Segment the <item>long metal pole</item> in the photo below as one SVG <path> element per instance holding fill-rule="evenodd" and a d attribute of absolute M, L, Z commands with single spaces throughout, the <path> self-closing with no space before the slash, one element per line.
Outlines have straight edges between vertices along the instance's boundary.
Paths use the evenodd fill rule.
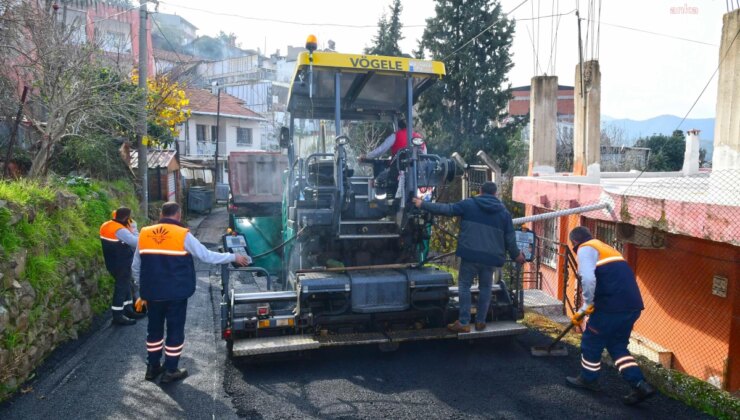
<path fill-rule="evenodd" d="M 578 214 L 603 209 L 609 209 L 609 203 L 600 203 L 596 204 L 562 210 L 536 215 L 517 218 L 512 220 L 513 225 L 520 225 L 526 223 L 540 221 L 574 214 Z"/>
<path fill-rule="evenodd" d="M 141 196 L 140 209 L 142 214 L 148 215 L 148 153 L 145 138 L 147 134 L 147 109 L 146 111 L 148 93 L 147 92 L 148 49 L 147 44 L 147 21 L 148 17 L 147 4 L 147 0 L 140 0 L 139 45 L 138 82 L 138 86 L 142 94 L 142 98 L 139 113 L 139 121 L 137 133 L 138 147 L 138 163 L 139 177 L 141 184 Z"/>
<path fill-rule="evenodd" d="M 407 119 L 407 147 L 414 149 L 412 141 L 413 133 L 413 77 L 409 74 L 407 77 L 407 113 L 406 111 Z M 410 197 L 416 197 L 417 191 L 417 169 L 416 152 L 412 153 L 411 172 L 406 174 L 404 178 L 406 181 L 406 190 L 410 192 Z"/>
<path fill-rule="evenodd" d="M 335 75 L 335 138 L 341 135 L 341 73 L 337 72 Z"/>
<path fill-rule="evenodd" d="M 215 169 L 214 173 L 215 177 L 214 188 L 214 193 L 216 189 L 216 184 L 221 181 L 221 172 L 218 165 L 219 144 L 220 134 L 220 98 L 221 88 L 217 85 L 217 107 L 215 141 L 215 155 L 214 159 Z M 215 198 L 215 192 L 214 195 Z"/>

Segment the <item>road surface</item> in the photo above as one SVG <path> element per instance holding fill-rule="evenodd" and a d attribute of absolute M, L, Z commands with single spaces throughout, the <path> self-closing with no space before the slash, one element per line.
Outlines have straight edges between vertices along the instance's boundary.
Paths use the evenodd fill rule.
<path fill-rule="evenodd" d="M 180 383 L 163 386 L 143 380 L 145 368 L 145 320 L 132 327 L 111 327 L 109 318 L 99 319 L 87 334 L 57 350 L 38 371 L 36 378 L 25 386 L 29 390 L 0 406 L 0 419 L 222 419 L 351 418 L 400 419 L 429 418 L 480 418 L 525 419 L 529 418 L 610 419 L 694 419 L 707 417 L 675 400 L 660 395 L 637 407 L 624 407 L 618 399 L 629 390 L 613 368 L 604 369 L 601 393 L 591 393 L 565 387 L 564 376 L 577 372 L 580 365 L 577 350 L 564 358 L 533 358 L 529 353 L 529 346 L 546 344 L 547 338 L 533 331 L 514 339 L 489 340 L 472 343 L 453 341 L 409 343 L 392 353 L 382 353 L 374 346 L 318 350 L 309 357 L 254 365 L 226 359 L 224 343 L 217 337 L 219 282 L 216 269 L 198 265 L 198 289 L 189 302 L 185 347 L 181 364 L 190 371 L 190 377 Z M 203 243 L 216 245 L 227 223 L 225 212 L 219 208 L 201 222 L 196 232 Z"/>

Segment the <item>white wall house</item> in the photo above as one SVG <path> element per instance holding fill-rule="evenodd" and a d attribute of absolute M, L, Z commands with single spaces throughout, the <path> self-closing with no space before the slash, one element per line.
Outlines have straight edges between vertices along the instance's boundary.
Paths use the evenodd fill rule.
<path fill-rule="evenodd" d="M 190 102 L 191 116 L 181 128 L 178 143 L 180 153 L 183 157 L 202 161 L 206 164 L 213 165 L 214 158 L 216 151 L 216 139 L 218 135 L 218 163 L 220 174 L 220 182 L 226 183 L 228 179 L 228 169 L 226 163 L 229 153 L 233 151 L 264 150 L 261 140 L 263 136 L 261 125 L 265 122 L 265 118 L 244 106 L 242 101 L 224 92 L 220 96 L 220 117 L 218 117 L 220 129 L 217 136 L 216 126 L 217 122 L 218 96 L 205 89 L 186 89 L 186 94 Z"/>

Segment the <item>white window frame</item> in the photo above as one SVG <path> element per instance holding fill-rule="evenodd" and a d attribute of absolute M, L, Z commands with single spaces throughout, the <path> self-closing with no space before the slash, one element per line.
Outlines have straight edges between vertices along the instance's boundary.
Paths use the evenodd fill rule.
<path fill-rule="evenodd" d="M 236 127 L 236 146 L 241 147 L 253 146 L 254 142 L 253 141 L 253 132 L 252 128 L 246 127 Z M 240 129 L 247 133 L 247 139 L 242 139 L 240 135 Z"/>

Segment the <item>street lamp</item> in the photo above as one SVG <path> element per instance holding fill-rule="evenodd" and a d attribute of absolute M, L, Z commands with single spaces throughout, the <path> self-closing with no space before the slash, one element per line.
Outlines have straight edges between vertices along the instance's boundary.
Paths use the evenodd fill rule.
<path fill-rule="evenodd" d="M 215 154 L 214 161 L 215 169 L 214 173 L 215 177 L 214 182 L 214 192 L 216 189 L 216 184 L 220 181 L 221 175 L 218 165 L 219 144 L 220 120 L 220 94 L 221 90 L 217 81 L 213 81 L 211 86 L 217 90 L 217 111 L 216 118 L 215 143 Z"/>

